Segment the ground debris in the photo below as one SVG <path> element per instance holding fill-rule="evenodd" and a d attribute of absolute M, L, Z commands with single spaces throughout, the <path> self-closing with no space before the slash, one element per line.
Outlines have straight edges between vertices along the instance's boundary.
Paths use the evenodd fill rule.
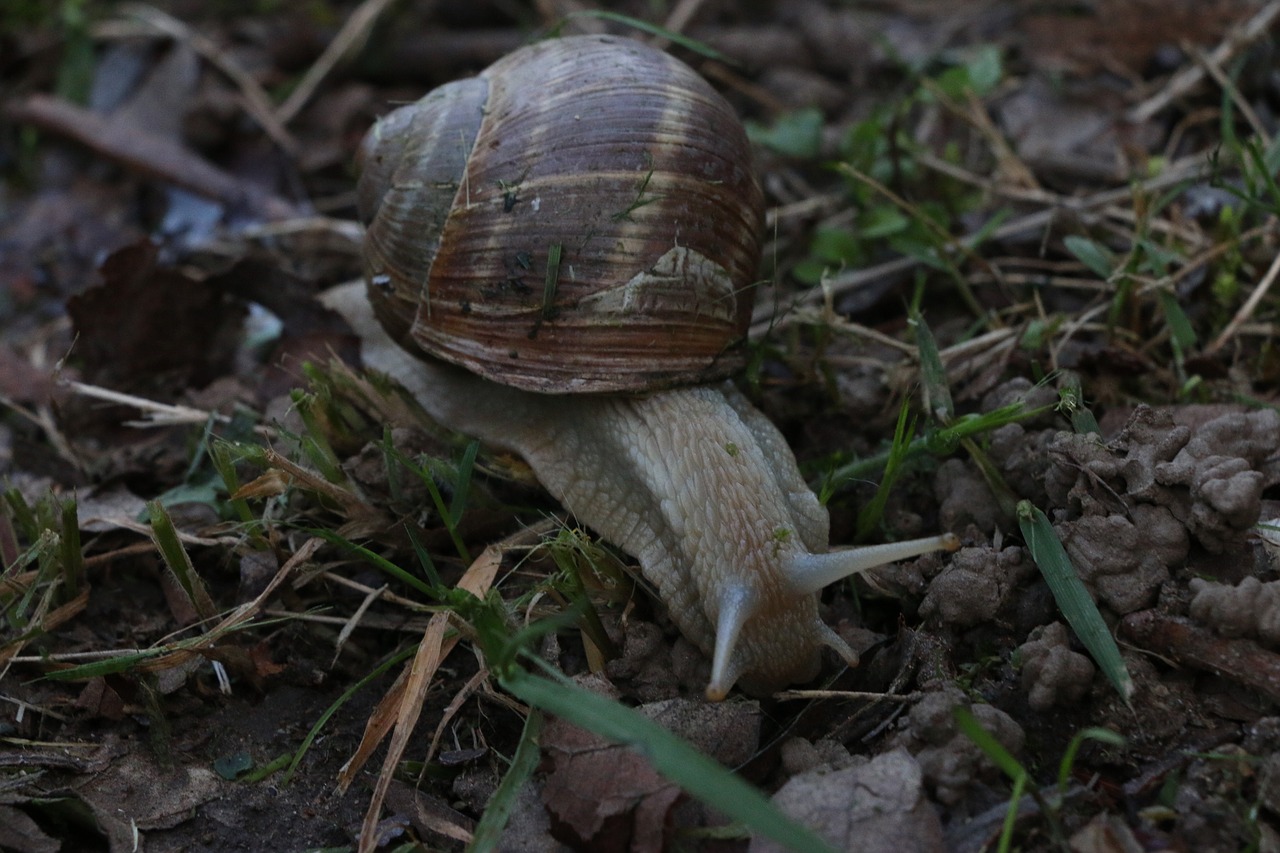
<path fill-rule="evenodd" d="M 625 746 L 612 743 L 563 720 L 553 719 L 545 728 L 541 741 L 548 761 L 541 798 L 552 818 L 552 835 L 566 843 L 595 850 L 661 851 L 669 848 L 676 819 L 673 813 L 683 796 L 679 788 L 656 773 L 644 757 Z M 752 701 L 710 704 L 687 699 L 674 699 L 642 706 L 638 710 L 688 740 L 701 751 L 732 767 L 746 762 L 755 751 L 759 735 L 759 709 Z"/>
<path fill-rule="evenodd" d="M 992 761 L 976 744 L 960 731 L 954 715 L 955 707 L 966 707 L 977 721 L 1015 757 L 1021 752 L 1025 742 L 1025 735 L 1021 727 L 1009 715 L 992 705 L 969 702 L 957 687 L 949 685 L 939 690 L 928 694 L 913 707 L 906 717 L 904 728 L 894 739 L 895 744 L 904 747 L 914 755 L 935 798 L 943 803 L 954 804 L 967 795 L 971 784 L 978 778 L 993 779 L 999 775 Z"/>
<path fill-rule="evenodd" d="M 1247 576 L 1234 586 L 1194 578 L 1190 580 L 1189 586 L 1194 595 L 1188 610 L 1192 618 L 1211 627 L 1224 637 L 1248 637 L 1258 639 L 1272 647 L 1280 645 L 1280 581 L 1263 582 L 1254 576 Z"/>
<path fill-rule="evenodd" d="M 812 828 L 838 849 L 868 853 L 931 853 L 944 850 L 942 827 L 937 813 L 925 794 L 922 769 L 917 760 L 903 748 L 897 748 L 864 762 L 838 770 L 816 769 L 794 776 L 772 799 L 785 813 Z M 780 853 L 784 848 L 769 840 L 754 837 L 749 849 L 753 853 Z"/>
<path fill-rule="evenodd" d="M 1021 684 L 1028 694 L 1028 701 L 1033 710 L 1044 711 L 1056 705 L 1077 702 L 1087 694 L 1092 684 L 1095 668 L 1090 658 L 1070 649 L 1070 635 L 1064 623 L 1055 622 L 1034 631 L 1018 651 L 1022 661 Z"/>

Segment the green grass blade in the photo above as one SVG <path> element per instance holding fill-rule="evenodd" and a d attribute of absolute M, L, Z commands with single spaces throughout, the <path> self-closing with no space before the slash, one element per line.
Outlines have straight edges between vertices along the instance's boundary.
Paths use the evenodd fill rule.
<path fill-rule="evenodd" d="M 1092 434 L 1101 435 L 1101 429 L 1095 417 L 1085 404 L 1079 376 L 1072 372 L 1065 372 L 1059 387 L 1059 399 L 1058 408 L 1060 412 L 1068 416 L 1075 432 L 1082 434 Z"/>
<path fill-rule="evenodd" d="M 1157 295 L 1169 329 L 1176 357 L 1180 360 L 1197 345 L 1197 337 L 1190 320 L 1173 293 L 1162 290 Z"/>
<path fill-rule="evenodd" d="M 862 542 L 879 526 L 890 494 L 903 469 L 903 464 L 908 456 L 915 430 L 915 421 L 909 415 L 909 408 L 905 400 L 900 409 L 894 435 L 877 489 L 872 499 L 859 510 L 855 533 L 855 541 Z"/>
<path fill-rule="evenodd" d="M 1071 235 L 1064 238 L 1064 247 L 1101 280 L 1107 281 L 1116 268 L 1116 259 L 1112 252 L 1102 244 L 1088 238 L 1076 235 Z"/>
<path fill-rule="evenodd" d="M 443 586 L 436 568 L 428 550 L 415 532 L 412 526 L 406 523 L 404 527 L 418 562 L 431 585 L 436 588 L 442 588 Z"/>
<path fill-rule="evenodd" d="M 214 468 L 229 496 L 237 493 L 241 485 L 235 466 L 237 459 L 242 457 L 236 444 L 223 440 L 218 440 L 210 445 L 209 454 Z M 243 526 L 250 527 L 255 526 L 256 518 L 254 512 L 245 499 L 228 498 L 227 502 Z M 254 532 L 255 539 L 261 538 Z"/>
<path fill-rule="evenodd" d="M 34 513 L 31 508 L 17 488 L 9 488 L 4 493 L 4 498 L 9 508 L 14 523 L 20 533 L 29 541 L 33 541 L 39 538 L 43 529 L 38 523 Z"/>
<path fill-rule="evenodd" d="M 831 851 L 831 847 L 811 830 L 797 823 L 782 813 L 759 791 L 664 728 L 631 709 L 565 681 L 557 682 L 531 674 L 518 667 L 511 667 L 499 680 L 503 688 L 525 702 L 554 714 L 617 743 L 628 746 L 646 757 L 656 770 L 694 796 L 733 819 L 795 851 Z"/>
<path fill-rule="evenodd" d="M 1085 740 L 1093 740 L 1109 745 L 1123 748 L 1126 744 L 1125 738 L 1117 733 L 1101 727 L 1088 727 L 1077 732 L 1073 737 L 1060 762 L 1057 784 L 1060 797 L 1065 796 L 1077 753 Z"/>
<path fill-rule="evenodd" d="M 461 520 L 468 501 L 473 472 L 480 445 L 479 441 L 472 441 L 467 447 L 459 464 L 455 480 L 453 497 L 449 507 L 449 522 L 451 526 L 456 528 Z"/>
<path fill-rule="evenodd" d="M 496 849 L 521 789 L 537 768 L 541 758 L 539 739 L 544 721 L 543 715 L 534 708 L 527 717 L 521 737 L 511 764 L 496 790 L 490 798 L 474 832 L 473 839 L 468 848 L 469 853 L 484 853 Z"/>
<path fill-rule="evenodd" d="M 643 32 L 672 42 L 707 58 L 723 62 L 729 66 L 737 65 L 732 58 L 716 50 L 705 43 L 669 29 L 632 16 L 617 12 L 598 9 L 588 9 L 568 13 L 564 18 L 569 19 L 577 17 L 590 17 L 622 24 Z"/>
<path fill-rule="evenodd" d="M 424 456 L 422 465 L 408 458 L 391 445 L 388 437 L 383 441 L 384 453 L 418 478 L 427 489 L 436 510 L 437 516 L 445 527 L 462 561 L 468 564 L 473 561 L 459 531 L 457 523 L 465 506 L 466 495 L 469 491 L 469 482 L 474 466 L 475 454 L 472 450 L 473 445 L 478 450 L 478 444 L 473 442 L 464 454 L 463 461 L 465 468 L 450 472 L 453 476 L 452 490 L 454 494 L 453 506 L 448 505 L 435 480 L 433 469 L 434 460 Z M 457 496 L 460 490 L 464 495 L 460 502 Z M 453 513 L 456 508 L 457 518 Z"/>
<path fill-rule="evenodd" d="M 1031 408 L 1022 402 L 1014 402 L 988 413 L 962 415 L 949 425 L 930 430 L 910 440 L 903 454 L 902 462 L 930 455 L 941 458 L 950 454 L 968 438 L 992 431 L 1010 423 L 1016 423 L 1036 417 L 1048 410 L 1049 406 Z M 824 481 L 818 484 L 824 504 L 830 496 L 852 483 L 880 475 L 889 463 L 889 456 L 897 451 L 891 446 L 888 450 L 838 466 L 825 475 Z"/>
<path fill-rule="evenodd" d="M 959 728 L 1010 780 L 1016 783 L 1019 779 L 1028 776 L 1025 767 L 989 732 L 977 720 L 969 709 L 962 706 L 956 706 L 952 712 Z"/>
<path fill-rule="evenodd" d="M 951 423 L 955 416 L 955 409 L 949 386 L 947 375 L 936 340 L 924 318 L 918 311 L 912 309 L 909 314 L 909 321 L 914 330 L 920 362 L 922 389 L 924 397 L 923 405 L 927 413 L 945 424 Z"/>
<path fill-rule="evenodd" d="M 281 785 L 287 785 L 305 754 L 330 718 L 361 689 L 395 666 L 412 657 L 416 652 L 416 645 L 400 651 L 373 669 L 370 673 L 353 684 L 320 715 L 299 746 L 281 779 Z"/>
<path fill-rule="evenodd" d="M 1009 853 L 1013 848 L 1013 837 L 1019 812 L 1019 806 L 1023 798 L 1024 792 L 1028 783 L 1028 778 L 1025 774 L 1014 781 L 1009 800 L 1009 805 L 1004 819 L 997 849 L 997 853 Z"/>
<path fill-rule="evenodd" d="M 77 681 L 110 675 L 130 672 L 142 663 L 170 652 L 174 649 L 167 647 L 139 652 L 125 653 L 100 661 L 47 672 L 42 678 L 51 681 Z"/>
<path fill-rule="evenodd" d="M 217 614 L 212 599 L 190 560 L 170 516 L 160 501 L 154 500 L 147 503 L 147 511 L 151 526 L 153 539 L 164 561 L 183 590 L 196 612 L 205 620 L 211 619 Z"/>
<path fill-rule="evenodd" d="M 61 558 L 67 598 L 72 598 L 78 595 L 85 581 L 85 573 L 77 511 L 76 499 L 72 497 L 60 502 L 60 511 L 61 531 L 60 538 Z"/>
<path fill-rule="evenodd" d="M 1115 641 L 1074 568 L 1060 541 L 1044 513 L 1026 500 L 1018 504 L 1019 526 L 1028 549 L 1050 588 L 1062 614 L 1088 651 L 1127 704 L 1131 700 L 1134 686 Z"/>
<path fill-rule="evenodd" d="M 327 529 L 314 528 L 307 531 L 312 535 L 322 538 L 329 542 L 351 550 L 369 562 L 376 568 L 388 575 L 402 582 L 434 600 L 440 600 L 441 588 L 432 586 L 373 551 Z"/>

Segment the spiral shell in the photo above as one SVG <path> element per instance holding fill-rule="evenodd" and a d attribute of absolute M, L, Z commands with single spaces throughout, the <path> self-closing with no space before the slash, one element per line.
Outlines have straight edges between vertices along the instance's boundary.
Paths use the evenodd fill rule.
<path fill-rule="evenodd" d="M 541 42 L 506 56 L 475 78 L 447 84 L 377 122 L 362 144 L 358 207 L 368 230 L 365 257 L 369 296 L 379 319 L 397 341 L 502 383 L 537 392 L 643 391 L 712 380 L 735 370 L 752 305 L 763 221 L 763 203 L 744 131 L 730 106 L 691 68 L 662 52 L 622 37 L 580 36 Z"/>

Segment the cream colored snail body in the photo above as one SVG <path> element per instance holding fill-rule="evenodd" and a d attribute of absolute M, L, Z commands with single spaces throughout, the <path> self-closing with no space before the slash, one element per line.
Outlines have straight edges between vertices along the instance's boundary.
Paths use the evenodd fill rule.
<path fill-rule="evenodd" d="M 764 208 L 742 128 L 727 103 L 691 69 L 662 52 L 619 37 L 571 37 L 536 44 L 504 58 L 477 77 L 449 84 L 384 118 L 369 133 L 361 153 L 360 209 L 366 225 L 366 288 L 347 286 L 325 296 L 362 338 L 365 363 L 398 379 L 440 423 L 521 455 L 542 482 L 577 518 L 635 557 L 683 633 L 713 659 L 707 696 L 721 699 L 737 681 L 757 694 L 816 676 L 823 645 L 855 664 L 858 656 L 819 618 L 816 594 L 825 584 L 867 568 L 955 544 L 952 536 L 828 553 L 828 514 L 805 483 L 780 432 L 723 378 L 739 366 L 738 348 L 749 320 Z"/>

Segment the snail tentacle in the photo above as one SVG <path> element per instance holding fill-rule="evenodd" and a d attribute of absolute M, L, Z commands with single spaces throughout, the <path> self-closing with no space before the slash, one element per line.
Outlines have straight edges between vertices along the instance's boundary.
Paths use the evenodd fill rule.
<path fill-rule="evenodd" d="M 799 552 L 783 564 L 783 569 L 795 594 L 800 595 L 813 593 L 838 580 L 887 564 L 937 551 L 953 551 L 960 547 L 960 539 L 953 532 L 936 536 L 837 550 L 824 553 Z"/>

